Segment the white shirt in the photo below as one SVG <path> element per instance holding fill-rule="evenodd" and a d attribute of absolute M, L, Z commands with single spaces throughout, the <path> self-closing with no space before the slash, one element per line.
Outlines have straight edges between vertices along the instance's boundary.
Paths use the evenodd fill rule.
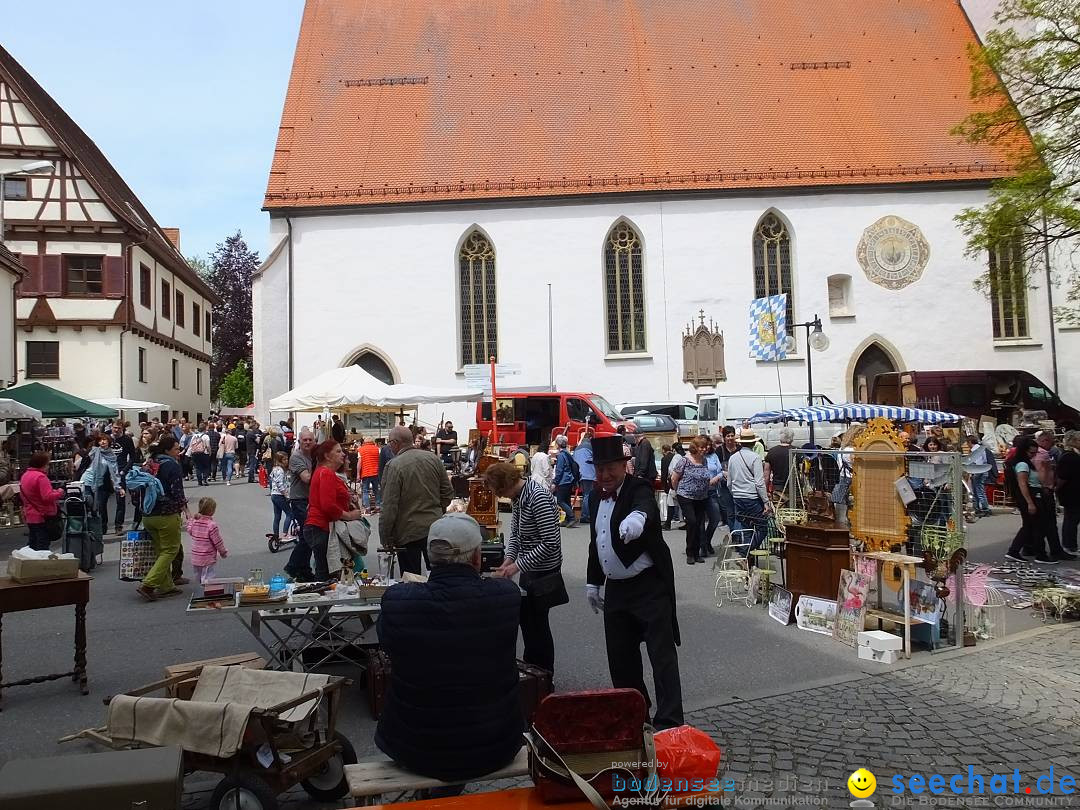
<path fill-rule="evenodd" d="M 553 482 L 553 469 L 548 455 L 546 451 L 539 451 L 533 455 L 531 462 L 531 479 L 546 489 L 550 490 Z"/>
<path fill-rule="evenodd" d="M 610 535 L 611 514 L 622 487 L 620 486 L 613 499 L 600 499 L 595 518 L 597 552 L 603 571 L 608 579 L 619 580 L 632 578 L 654 564 L 648 553 L 643 553 L 628 567 L 624 566 L 614 550 L 613 539 Z M 625 542 L 618 538 L 614 538 L 614 542 Z"/>

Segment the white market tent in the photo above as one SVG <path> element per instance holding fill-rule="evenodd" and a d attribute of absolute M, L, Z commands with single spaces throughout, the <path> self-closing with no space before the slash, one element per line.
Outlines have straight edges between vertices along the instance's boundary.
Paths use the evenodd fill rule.
<path fill-rule="evenodd" d="M 99 399 L 91 399 L 90 401 L 102 406 L 120 411 L 125 411 L 130 410 L 134 411 L 147 412 L 153 410 L 162 410 L 167 409 L 167 405 L 163 403 L 145 401 L 122 398 L 103 398 Z"/>
<path fill-rule="evenodd" d="M 354 366 L 332 369 L 271 400 L 268 405 L 271 412 L 319 412 L 327 410 L 342 412 L 381 410 L 394 410 L 425 404 L 481 401 L 485 393 L 478 389 L 452 388 L 434 388 L 408 384 L 387 385 L 358 366 Z"/>
<path fill-rule="evenodd" d="M 29 419 L 38 420 L 42 420 L 42 414 L 40 410 L 31 407 L 15 400 L 6 398 L 0 398 L 0 420 L 14 419 L 17 420 L 24 420 Z"/>

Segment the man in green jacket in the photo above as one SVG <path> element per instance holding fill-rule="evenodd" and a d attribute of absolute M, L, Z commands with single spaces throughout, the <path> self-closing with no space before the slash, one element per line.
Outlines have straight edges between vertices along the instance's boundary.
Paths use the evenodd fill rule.
<path fill-rule="evenodd" d="M 379 521 L 379 534 L 383 548 L 396 548 L 401 572 L 421 573 L 421 558 L 426 562 L 426 543 L 430 526 L 443 515 L 454 496 L 445 468 L 435 453 L 414 447 L 412 432 L 407 427 L 397 426 L 391 430 L 386 443 L 396 455 L 386 466 L 382 483 L 383 501 Z"/>

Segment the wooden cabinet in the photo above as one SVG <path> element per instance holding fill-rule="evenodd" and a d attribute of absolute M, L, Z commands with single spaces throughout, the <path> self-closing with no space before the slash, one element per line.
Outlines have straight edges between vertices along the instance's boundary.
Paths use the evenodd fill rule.
<path fill-rule="evenodd" d="M 850 567 L 850 542 L 847 528 L 834 524 L 810 523 L 806 525 L 789 525 L 786 530 L 786 586 L 792 593 L 795 600 L 803 594 L 835 600 L 837 596 L 841 571 Z"/>

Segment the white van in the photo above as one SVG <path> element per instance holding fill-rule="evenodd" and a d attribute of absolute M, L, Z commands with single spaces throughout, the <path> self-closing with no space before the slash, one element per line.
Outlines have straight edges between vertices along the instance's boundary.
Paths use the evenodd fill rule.
<path fill-rule="evenodd" d="M 757 413 L 802 407 L 807 406 L 807 392 L 794 392 L 781 396 L 775 393 L 763 394 L 745 394 L 723 395 L 714 392 L 698 395 L 698 422 L 699 432 L 712 436 L 725 425 L 740 427 L 742 422 L 749 419 Z M 754 425 L 755 430 L 762 438 L 767 448 L 778 443 L 777 431 L 785 425 L 781 423 Z M 795 447 L 810 441 L 808 426 L 790 422 L 789 426 L 795 433 Z M 831 437 L 838 427 L 834 425 L 824 425 L 815 429 L 815 438 L 819 445 L 823 436 Z M 833 404 L 827 396 L 814 394 L 814 405 Z"/>
<path fill-rule="evenodd" d="M 630 418 L 640 413 L 668 415 L 677 422 L 680 439 L 689 439 L 699 434 L 698 406 L 690 402 L 659 401 L 639 402 L 625 403 L 615 406 L 617 411 L 625 418 Z"/>

